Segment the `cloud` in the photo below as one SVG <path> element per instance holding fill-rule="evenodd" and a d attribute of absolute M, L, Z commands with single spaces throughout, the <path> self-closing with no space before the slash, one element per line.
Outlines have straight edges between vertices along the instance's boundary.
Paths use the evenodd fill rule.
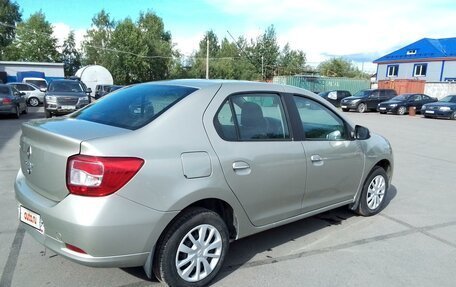
<path fill-rule="evenodd" d="M 53 25 L 52 23 L 53 32 L 53 36 L 57 38 L 58 45 L 60 48 L 63 44 L 65 39 L 68 37 L 70 30 L 72 30 L 70 26 L 64 23 L 54 23 Z M 84 29 L 73 29 L 75 34 L 75 41 L 77 49 L 81 48 L 82 41 L 84 40 L 84 35 L 86 34 L 86 30 Z"/>

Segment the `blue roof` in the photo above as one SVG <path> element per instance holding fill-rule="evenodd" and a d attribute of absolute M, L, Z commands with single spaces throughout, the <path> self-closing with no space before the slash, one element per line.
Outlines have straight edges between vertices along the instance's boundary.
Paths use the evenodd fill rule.
<path fill-rule="evenodd" d="M 413 61 L 422 59 L 439 58 L 448 58 L 446 57 L 456 58 L 456 38 L 433 39 L 429 38 L 424 38 L 420 40 L 375 60 L 374 63 L 388 62 L 403 61 Z"/>

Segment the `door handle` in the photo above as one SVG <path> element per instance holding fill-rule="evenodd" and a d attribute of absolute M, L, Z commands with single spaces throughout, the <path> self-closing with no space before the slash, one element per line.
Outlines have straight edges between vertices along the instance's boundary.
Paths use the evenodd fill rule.
<path fill-rule="evenodd" d="M 312 155 L 310 158 L 312 162 L 319 162 L 323 161 L 323 160 L 320 155 Z"/>
<path fill-rule="evenodd" d="M 249 169 L 250 167 L 246 162 L 240 161 L 236 161 L 238 162 L 234 162 L 232 165 L 233 170 L 237 171 L 238 170 L 242 170 Z"/>

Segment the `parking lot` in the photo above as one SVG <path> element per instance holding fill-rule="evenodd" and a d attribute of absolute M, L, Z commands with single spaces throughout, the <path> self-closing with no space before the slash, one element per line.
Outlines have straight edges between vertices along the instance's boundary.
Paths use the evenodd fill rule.
<path fill-rule="evenodd" d="M 233 243 L 222 271 L 212 286 L 432 286 L 456 286 L 456 190 L 455 186 L 456 162 L 456 121 L 425 119 L 420 115 L 414 116 L 380 115 L 376 113 L 359 114 L 351 112 L 347 113 L 353 121 L 387 137 L 393 146 L 395 161 L 395 168 L 392 185 L 389 190 L 386 207 L 379 215 L 367 218 L 354 215 L 344 207 L 255 235 Z M 142 268 L 90 268 L 73 263 L 44 248 L 18 227 L 17 208 L 14 196 L 13 183 L 19 166 L 18 149 L 21 122 L 34 118 L 44 117 L 43 108 L 31 108 L 29 113 L 18 120 L 0 115 L 0 286 L 157 286 L 157 282 L 147 280 Z"/>

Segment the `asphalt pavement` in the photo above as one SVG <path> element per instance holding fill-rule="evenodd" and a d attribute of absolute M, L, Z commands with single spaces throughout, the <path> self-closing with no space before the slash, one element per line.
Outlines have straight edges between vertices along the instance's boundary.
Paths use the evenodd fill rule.
<path fill-rule="evenodd" d="M 393 184 L 389 190 L 385 209 L 378 215 L 368 218 L 357 216 L 345 208 L 341 208 L 258 234 L 232 243 L 227 260 L 220 275 L 216 279 L 212 286 L 422 286 L 456 286 L 456 145 L 456 121 L 425 119 L 418 115 L 414 117 L 408 116 L 382 115 L 375 113 L 361 114 L 350 112 L 349 116 L 356 122 L 387 137 L 393 146 L 395 161 Z M 0 115 L 0 286 L 158 286 L 157 281 L 148 281 L 141 268 L 89 268 L 69 261 L 45 249 L 18 226 L 17 206 L 14 197 L 13 183 L 19 167 L 18 150 L 21 123 L 29 119 L 43 117 L 43 108 L 31 108 L 29 113 L 18 120 Z"/>

